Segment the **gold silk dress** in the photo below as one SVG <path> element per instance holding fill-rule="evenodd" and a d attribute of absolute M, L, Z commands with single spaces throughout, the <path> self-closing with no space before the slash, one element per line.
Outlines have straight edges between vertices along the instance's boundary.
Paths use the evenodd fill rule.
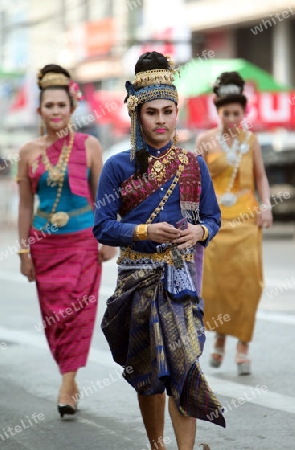
<path fill-rule="evenodd" d="M 231 192 L 237 195 L 237 202 L 231 206 L 224 206 L 220 204 L 220 196 L 226 192 L 232 177 L 233 168 L 227 161 L 225 152 L 221 150 L 208 154 L 206 158 L 221 211 L 222 223 L 221 229 L 211 242 L 204 252 L 204 266 L 202 288 L 202 295 L 205 305 L 204 323 L 207 330 L 212 330 L 225 335 L 232 335 L 245 342 L 251 342 L 255 321 L 255 316 L 263 287 L 262 262 L 262 231 L 256 224 L 257 213 L 259 207 L 255 194 L 254 183 L 253 150 L 254 136 L 251 132 L 248 142 L 250 147 L 248 152 L 242 155 L 241 161 Z M 241 142 L 246 138 L 243 131 L 238 137 Z"/>

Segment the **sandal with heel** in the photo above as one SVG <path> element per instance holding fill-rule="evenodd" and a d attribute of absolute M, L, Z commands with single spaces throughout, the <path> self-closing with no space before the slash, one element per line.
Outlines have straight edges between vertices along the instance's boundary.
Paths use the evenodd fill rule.
<path fill-rule="evenodd" d="M 235 360 L 237 365 L 237 368 L 238 376 L 243 376 L 252 374 L 251 373 L 251 361 L 248 354 L 249 344 L 241 341 L 238 341 L 237 346 L 237 352 Z"/>
<path fill-rule="evenodd" d="M 224 335 L 216 334 L 214 348 L 213 346 L 213 351 L 210 357 L 209 362 L 210 367 L 215 368 L 219 368 L 221 365 L 223 361 L 225 353 L 225 337 Z M 220 347 L 220 341 L 224 342 L 223 343 Z"/>

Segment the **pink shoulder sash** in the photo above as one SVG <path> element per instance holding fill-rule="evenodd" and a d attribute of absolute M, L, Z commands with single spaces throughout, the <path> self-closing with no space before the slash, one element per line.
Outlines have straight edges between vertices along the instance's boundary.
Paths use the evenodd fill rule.
<path fill-rule="evenodd" d="M 87 175 L 86 148 L 85 142 L 88 137 L 88 135 L 80 133 L 75 133 L 73 147 L 68 164 L 69 183 L 70 189 L 73 194 L 88 198 L 89 203 L 93 204 L 92 193 L 88 182 Z M 31 181 L 33 194 L 36 194 L 38 183 L 45 170 L 44 164 L 42 162 L 41 155 L 31 164 L 28 174 Z M 49 159 L 52 164 L 56 164 L 63 146 L 68 144 L 69 137 L 67 136 L 55 141 L 51 146 L 47 148 L 47 154 Z"/>

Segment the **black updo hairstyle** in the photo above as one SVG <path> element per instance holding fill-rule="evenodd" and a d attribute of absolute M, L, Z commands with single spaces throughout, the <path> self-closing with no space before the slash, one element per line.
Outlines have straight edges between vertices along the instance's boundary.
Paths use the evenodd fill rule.
<path fill-rule="evenodd" d="M 57 89 L 64 90 L 67 94 L 69 98 L 71 108 L 73 108 L 74 104 L 72 96 L 70 95 L 69 88 L 68 86 L 62 85 L 54 86 L 54 85 L 46 87 L 47 88 L 42 89 L 40 85 L 40 83 L 45 75 L 48 73 L 52 73 L 61 74 L 65 75 L 70 80 L 71 78 L 70 73 L 65 69 L 62 66 L 53 64 L 48 64 L 50 65 L 46 65 L 39 71 L 38 78 L 38 85 L 40 89 L 40 104 L 41 104 L 43 93 L 46 90 L 53 90 Z"/>
<path fill-rule="evenodd" d="M 135 74 L 149 70 L 160 69 L 169 69 L 170 67 L 168 59 L 161 53 L 159 53 L 154 51 L 152 52 L 148 52 L 141 55 L 138 60 L 135 66 Z"/>
<path fill-rule="evenodd" d="M 168 59 L 162 53 L 154 52 L 147 52 L 141 55 L 138 60 L 135 66 L 135 74 L 146 71 L 150 70 L 159 69 L 170 69 L 170 64 Z M 136 151 L 135 160 L 135 166 L 136 176 L 138 173 L 141 177 L 147 172 L 148 168 L 148 160 L 149 154 L 145 148 Z M 138 113 L 140 113 L 141 104 L 138 108 Z"/>
<path fill-rule="evenodd" d="M 247 100 L 245 95 L 243 94 L 245 82 L 238 72 L 234 71 L 232 72 L 225 72 L 221 73 L 219 77 L 216 80 L 213 87 L 213 91 L 216 95 L 213 101 L 217 109 L 222 106 L 227 105 L 231 103 L 239 103 L 245 111 Z M 240 93 L 236 93 L 221 95 L 220 90 L 221 87 L 227 85 L 237 85 L 240 89 Z"/>

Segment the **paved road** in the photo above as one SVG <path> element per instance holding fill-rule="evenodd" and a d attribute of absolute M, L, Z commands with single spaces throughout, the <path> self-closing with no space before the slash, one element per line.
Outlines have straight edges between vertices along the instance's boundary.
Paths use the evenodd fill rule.
<path fill-rule="evenodd" d="M 29 284 L 18 273 L 18 258 L 12 254 L 16 236 L 14 230 L 0 233 L 0 254 L 2 258 L 0 264 L 0 448 L 6 450 L 122 450 L 148 450 L 147 442 L 138 412 L 136 397 L 130 387 L 122 380 L 120 368 L 112 362 L 108 348 L 99 326 L 107 297 L 112 293 L 116 276 L 116 266 L 114 261 L 105 264 L 101 289 L 98 319 L 88 366 L 79 372 L 78 381 L 83 397 L 79 414 L 72 420 L 60 421 L 56 411 L 56 400 L 59 383 L 59 374 L 49 353 L 42 330 L 39 329 L 40 319 L 34 285 Z M 295 438 L 295 384 L 294 380 L 295 302 L 295 241 L 265 240 L 264 245 L 265 277 L 266 286 L 259 310 L 254 342 L 251 348 L 253 364 L 253 376 L 237 378 L 233 360 L 235 340 L 229 338 L 226 357 L 222 368 L 216 370 L 209 368 L 207 361 L 212 345 L 212 334 L 208 333 L 205 351 L 202 357 L 202 366 L 212 388 L 218 395 L 226 410 L 227 430 L 199 421 L 196 448 L 202 441 L 210 444 L 212 450 L 262 450 L 293 449 Z M 170 442 L 168 450 L 176 449 L 170 422 L 167 417 L 165 436 Z"/>

